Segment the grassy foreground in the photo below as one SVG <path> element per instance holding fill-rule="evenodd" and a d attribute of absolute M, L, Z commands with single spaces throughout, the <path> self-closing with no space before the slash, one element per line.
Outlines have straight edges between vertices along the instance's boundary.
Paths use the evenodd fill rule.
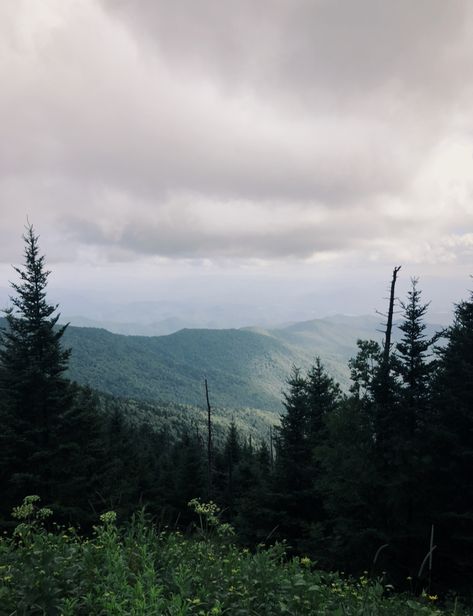
<path fill-rule="evenodd" d="M 114 512 L 103 514 L 91 537 L 83 538 L 72 528 L 67 529 L 44 523 L 52 512 L 38 506 L 38 497 L 28 497 L 13 513 L 18 522 L 12 536 L 6 535 L 0 540 L 0 615 L 10 615 L 108 615 L 133 616 L 158 615 L 181 616 L 195 614 L 200 616 L 235 615 L 394 615 L 457 615 L 465 613 L 456 605 L 448 609 L 437 607 L 437 598 L 426 595 L 417 600 L 405 595 L 397 595 L 379 580 L 348 580 L 336 574 L 317 571 L 308 558 L 285 559 L 283 546 L 261 547 L 254 553 L 237 547 L 232 540 L 232 528 L 218 521 L 218 511 L 214 505 L 191 501 L 199 521 L 194 538 L 186 538 L 178 532 L 159 531 L 139 513 L 126 528 L 117 528 Z"/>

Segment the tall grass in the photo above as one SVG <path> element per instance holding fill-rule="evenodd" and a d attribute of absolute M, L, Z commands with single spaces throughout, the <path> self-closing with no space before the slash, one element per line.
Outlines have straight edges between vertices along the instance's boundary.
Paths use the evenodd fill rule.
<path fill-rule="evenodd" d="M 345 579 L 337 574 L 318 571 L 309 558 L 286 558 L 284 546 L 259 547 L 254 553 L 236 546 L 229 528 L 220 528 L 216 506 L 193 501 L 192 506 L 199 518 L 198 531 L 192 537 L 156 529 L 141 511 L 126 526 L 117 526 L 115 512 L 103 514 L 91 537 L 80 537 L 75 529 L 55 526 L 49 522 L 50 511 L 39 506 L 38 498 L 29 497 L 14 512 L 18 524 L 13 534 L 0 539 L 0 615 L 5 616 L 42 615 L 83 616 L 103 615 L 124 616 L 186 615 L 211 616 L 223 615 L 260 616 L 283 615 L 386 616 L 460 614 L 458 606 L 451 610 L 439 608 L 435 597 L 424 596 L 417 600 L 405 595 L 397 595 L 379 579 Z"/>

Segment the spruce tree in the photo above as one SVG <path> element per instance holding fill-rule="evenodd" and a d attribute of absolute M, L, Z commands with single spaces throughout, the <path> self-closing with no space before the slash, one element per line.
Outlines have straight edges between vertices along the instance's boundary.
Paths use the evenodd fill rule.
<path fill-rule="evenodd" d="M 357 342 L 358 351 L 357 355 L 349 360 L 350 376 L 352 383 L 349 391 L 368 408 L 374 402 L 375 390 L 375 382 L 382 359 L 382 351 L 378 342 L 373 340 L 364 340 L 358 339 Z"/>
<path fill-rule="evenodd" d="M 429 391 L 434 364 L 428 358 L 433 354 L 429 351 L 439 337 L 428 338 L 426 334 L 426 325 L 424 320 L 429 304 L 421 302 L 421 292 L 417 287 L 417 279 L 413 278 L 411 282 L 412 286 L 408 294 L 407 302 L 400 302 L 403 313 L 403 319 L 399 327 L 402 333 L 402 339 L 396 344 L 394 359 L 394 371 L 401 381 L 401 410 L 402 417 L 399 428 L 405 434 L 409 435 L 416 431 L 426 420 L 427 407 L 429 403 Z"/>
<path fill-rule="evenodd" d="M 447 344 L 438 350 L 439 359 L 433 387 L 433 405 L 432 424 L 430 428 L 431 450 L 434 460 L 434 466 L 429 487 L 434 495 L 435 542 L 439 547 L 437 557 L 437 568 L 441 569 L 446 583 L 471 585 L 471 578 L 473 574 L 473 499 L 472 480 L 473 450 L 473 292 L 469 300 L 461 302 L 456 306 L 453 325 L 445 332 Z"/>
<path fill-rule="evenodd" d="M 320 544 L 318 558 L 321 565 L 333 569 L 338 568 L 357 573 L 367 568 L 368 563 L 380 545 L 385 543 L 385 538 L 379 529 L 378 510 L 375 505 L 378 497 L 377 492 L 380 482 L 374 462 L 374 446 L 371 417 L 367 412 L 367 405 L 364 399 L 353 396 L 346 399 L 325 420 L 325 438 L 315 451 L 319 469 L 316 485 L 324 506 L 323 539 Z"/>
<path fill-rule="evenodd" d="M 222 496 L 222 503 L 225 508 L 228 508 L 228 515 L 231 519 L 235 512 L 235 499 L 239 496 L 238 475 L 237 471 L 242 453 L 242 449 L 240 441 L 240 436 L 234 420 L 232 419 L 224 445 L 223 451 L 224 465 L 224 490 Z"/>
<path fill-rule="evenodd" d="M 322 503 L 317 485 L 320 473 L 320 467 L 316 454 L 317 448 L 324 442 L 326 434 L 326 420 L 336 410 L 342 399 L 339 386 L 326 373 L 318 357 L 315 363 L 309 370 L 305 378 L 295 368 L 288 382 L 290 389 L 285 395 L 286 414 L 281 417 L 281 425 L 278 431 L 276 464 L 274 480 L 276 497 L 275 504 L 284 514 L 280 526 L 281 530 L 299 549 L 310 550 L 318 541 L 319 526 L 324 516 Z"/>
<path fill-rule="evenodd" d="M 308 437 L 311 449 L 317 446 L 324 440 L 325 426 L 325 418 L 329 415 L 336 409 L 342 398 L 340 386 L 326 373 L 321 361 L 318 356 L 315 363 L 309 370 L 307 374 L 306 386 L 307 398 L 309 408 L 309 412 L 307 420 L 307 427 Z"/>
<path fill-rule="evenodd" d="M 16 294 L 11 298 L 12 307 L 5 311 L 7 325 L 1 332 L 0 347 L 0 386 L 3 399 L 3 424 L 9 434 L 6 453 L 2 462 L 8 466 L 2 469 L 2 478 L 5 482 L 6 500 L 15 502 L 27 493 L 38 493 L 48 501 L 52 498 L 53 429 L 59 415 L 72 405 L 72 398 L 69 383 L 63 376 L 67 368 L 70 351 L 63 348 L 61 342 L 66 326 L 58 326 L 57 306 L 49 304 L 46 298 L 46 287 L 50 272 L 45 269 L 44 256 L 40 255 L 37 235 L 31 225 L 27 225 L 23 238 L 25 242 L 24 256 L 25 260 L 22 268 L 14 268 L 20 279 L 18 283 L 10 283 Z"/>
<path fill-rule="evenodd" d="M 278 429 L 277 442 L 277 477 L 280 490 L 284 493 L 301 490 L 307 485 L 308 463 L 310 456 L 307 440 L 307 426 L 309 410 L 307 395 L 307 382 L 298 368 L 294 368 L 288 381 L 289 391 L 284 393 L 284 404 L 286 412 L 281 418 L 281 425 Z"/>
<path fill-rule="evenodd" d="M 105 453 L 105 421 L 100 411 L 100 402 L 97 394 L 89 388 L 71 384 L 74 395 L 73 404 L 62 409 L 53 426 L 53 435 L 54 451 L 52 451 L 53 461 L 51 479 L 53 486 L 55 517 L 65 522 L 89 527 L 96 520 L 97 512 L 104 507 L 101 497 L 103 483 L 102 476 L 107 461 Z"/>
<path fill-rule="evenodd" d="M 387 444 L 390 463 L 384 478 L 385 501 L 389 506 L 390 516 L 388 522 L 391 546 L 390 552 L 397 561 L 403 560 L 410 569 L 408 573 L 413 574 L 425 552 L 425 543 L 431 524 L 429 513 L 430 488 L 428 478 L 431 471 L 428 431 L 431 421 L 431 380 L 434 366 L 431 349 L 438 336 L 428 337 L 424 320 L 429 304 L 421 301 L 421 292 L 417 286 L 417 279 L 413 278 L 406 302 L 400 302 L 403 313 L 399 328 L 402 334 L 401 339 L 395 346 L 392 364 L 394 377 L 397 383 L 397 401 L 396 412 L 391 415 L 391 437 Z"/>

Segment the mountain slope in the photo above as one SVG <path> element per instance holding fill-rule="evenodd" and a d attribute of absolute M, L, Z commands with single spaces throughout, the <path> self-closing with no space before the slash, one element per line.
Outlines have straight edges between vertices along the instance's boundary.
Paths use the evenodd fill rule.
<path fill-rule="evenodd" d="M 186 431 L 193 434 L 198 434 L 205 440 L 207 433 L 207 410 L 201 406 L 184 405 L 170 402 L 152 402 L 114 397 L 107 394 L 99 394 L 99 402 L 102 413 L 109 416 L 117 411 L 127 423 L 138 429 L 145 427 L 157 432 L 165 432 L 172 441 Z M 215 443 L 223 444 L 227 436 L 232 420 L 241 434 L 244 438 L 251 437 L 254 444 L 258 444 L 262 440 L 268 440 L 270 427 L 279 424 L 279 414 L 271 411 L 251 408 L 240 408 L 236 409 L 218 406 L 212 412 L 212 438 Z"/>
<path fill-rule="evenodd" d="M 348 360 L 356 354 L 356 343 L 358 339 L 370 338 L 380 340 L 382 336 L 379 332 L 379 318 L 368 316 L 352 317 L 341 315 L 336 315 L 330 317 L 295 323 L 282 327 L 269 330 L 256 330 L 263 334 L 270 336 L 284 344 L 286 348 L 290 348 L 299 359 L 298 365 L 304 367 L 313 363 L 316 356 L 320 356 L 329 374 L 338 381 L 346 389 L 349 384 L 349 373 Z"/>
<path fill-rule="evenodd" d="M 281 389 L 293 363 L 297 363 L 300 358 L 292 349 L 273 337 L 243 330 L 184 330 L 167 336 L 153 337 L 123 336 L 98 329 L 69 327 L 64 338 L 65 344 L 72 347 L 73 351 L 70 363 L 70 377 L 97 389 L 115 395 L 154 400 L 159 399 L 175 401 L 185 404 L 202 404 L 204 400 L 203 384 L 204 378 L 208 378 L 212 402 L 222 406 L 280 409 Z"/>
<path fill-rule="evenodd" d="M 339 315 L 333 317 L 292 324 L 269 330 L 253 328 L 220 330 L 198 329 L 185 329 L 169 335 L 156 337 L 128 336 L 110 333 L 105 329 L 70 327 L 65 332 L 64 343 L 72 348 L 69 375 L 74 380 L 115 396 L 153 401 L 158 400 L 191 405 L 204 405 L 204 379 L 208 378 L 212 403 L 221 407 L 240 408 L 245 407 L 265 409 L 279 412 L 282 408 L 282 393 L 293 364 L 305 369 L 313 363 L 316 356 L 320 356 L 328 372 L 347 390 L 349 383 L 348 360 L 356 354 L 356 342 L 358 338 L 381 339 L 379 319 L 375 317 L 350 317 Z M 437 327 L 429 325 L 425 333 L 430 336 Z M 395 327 L 394 340 L 400 335 Z"/>

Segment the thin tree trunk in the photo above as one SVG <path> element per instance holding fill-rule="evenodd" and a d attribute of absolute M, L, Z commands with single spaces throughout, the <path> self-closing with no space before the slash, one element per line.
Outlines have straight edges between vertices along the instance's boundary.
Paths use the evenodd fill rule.
<path fill-rule="evenodd" d="M 388 314 L 386 326 L 384 348 L 383 359 L 384 369 L 388 370 L 389 359 L 391 343 L 394 307 L 395 295 L 395 287 L 398 273 L 402 266 L 398 266 L 393 268 L 393 275 L 391 285 Z"/>
<path fill-rule="evenodd" d="M 208 428 L 207 451 L 207 461 L 208 465 L 207 482 L 207 492 L 208 498 L 210 501 L 212 494 L 212 432 L 211 411 L 211 407 L 209 397 L 208 383 L 206 378 L 205 380 L 205 389 L 207 406 L 208 414 Z"/>

